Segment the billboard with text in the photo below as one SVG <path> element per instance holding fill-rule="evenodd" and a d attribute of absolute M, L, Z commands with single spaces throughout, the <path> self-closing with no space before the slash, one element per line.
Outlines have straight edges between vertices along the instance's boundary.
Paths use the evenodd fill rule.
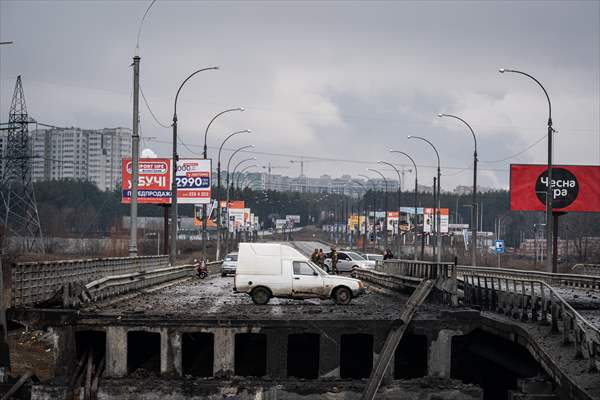
<path fill-rule="evenodd" d="M 600 212 L 600 166 L 555 165 L 552 169 L 552 180 L 551 185 L 553 200 L 553 211 L 572 212 Z M 547 165 L 519 164 L 512 164 L 510 170 L 510 208 L 514 211 L 544 211 L 548 184 Z"/>
<path fill-rule="evenodd" d="M 209 204 L 211 199 L 211 159 L 182 159 L 177 162 L 176 180 L 177 186 L 177 201 L 181 204 Z"/>
<path fill-rule="evenodd" d="M 138 169 L 139 173 L 138 186 L 138 203 L 143 204 L 171 204 L 171 160 L 160 158 L 139 159 Z M 131 159 L 122 159 L 122 203 L 129 204 L 131 200 L 132 174 L 132 163 Z"/>

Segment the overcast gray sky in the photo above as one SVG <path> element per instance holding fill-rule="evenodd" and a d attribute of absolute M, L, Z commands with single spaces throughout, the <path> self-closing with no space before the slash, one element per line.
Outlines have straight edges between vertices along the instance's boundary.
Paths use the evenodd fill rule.
<path fill-rule="evenodd" d="M 557 163 L 600 165 L 600 1 L 367 2 L 207 2 L 158 0 L 148 14 L 140 37 L 141 87 L 159 121 L 170 125 L 175 93 L 181 81 L 196 68 L 218 65 L 223 69 L 200 73 L 185 86 L 178 102 L 179 131 L 183 143 L 201 146 L 206 125 L 213 115 L 232 106 L 246 106 L 244 113 L 230 113 L 213 124 L 209 133 L 209 146 L 217 146 L 229 132 L 252 128 L 252 135 L 237 135 L 228 148 L 254 143 L 258 152 L 286 154 L 282 156 L 256 154 L 261 165 L 287 166 L 274 172 L 297 176 L 300 167 L 290 164 L 290 155 L 351 160 L 356 162 L 310 161 L 304 165 L 308 176 L 362 174 L 371 163 L 381 159 L 408 166 L 408 161 L 387 151 L 392 147 L 412 154 L 420 167 L 420 183 L 429 183 L 434 173 L 434 151 L 423 142 L 405 139 L 408 134 L 425 136 L 439 148 L 442 165 L 442 186 L 447 189 L 472 183 L 471 165 L 473 146 L 471 134 L 458 121 L 435 117 L 440 112 L 457 114 L 468 121 L 478 134 L 481 186 L 508 187 L 509 163 L 546 163 L 546 139 L 515 158 L 493 164 L 525 149 L 545 135 L 548 106 L 542 91 L 534 82 L 517 74 L 498 74 L 498 67 L 521 69 L 541 80 L 552 99 Z M 150 1 L 0 1 L 0 41 L 15 41 L 11 46 L 0 46 L 0 120 L 6 121 L 16 75 L 22 75 L 29 113 L 36 120 L 57 125 L 90 128 L 132 126 L 132 72 L 130 67 L 140 20 Z M 148 139 L 142 143 L 164 157 L 170 155 L 171 130 L 158 126 L 141 103 L 141 134 Z M 194 155 L 180 145 L 180 156 Z M 189 147 L 199 153 L 202 147 Z"/>

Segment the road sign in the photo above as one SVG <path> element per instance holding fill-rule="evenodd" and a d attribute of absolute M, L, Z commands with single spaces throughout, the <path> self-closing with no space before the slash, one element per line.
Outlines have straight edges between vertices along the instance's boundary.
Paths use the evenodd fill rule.
<path fill-rule="evenodd" d="M 502 254 L 506 251 L 505 250 L 504 240 L 496 240 L 495 243 L 495 250 L 497 254 Z"/>

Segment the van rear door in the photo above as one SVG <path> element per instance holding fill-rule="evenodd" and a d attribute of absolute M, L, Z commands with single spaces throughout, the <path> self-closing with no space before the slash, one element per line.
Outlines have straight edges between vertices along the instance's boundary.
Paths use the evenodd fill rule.
<path fill-rule="evenodd" d="M 323 296 L 324 288 L 323 279 L 319 273 L 306 261 L 292 261 L 293 268 L 292 275 L 292 296 L 300 298 L 319 297 Z"/>

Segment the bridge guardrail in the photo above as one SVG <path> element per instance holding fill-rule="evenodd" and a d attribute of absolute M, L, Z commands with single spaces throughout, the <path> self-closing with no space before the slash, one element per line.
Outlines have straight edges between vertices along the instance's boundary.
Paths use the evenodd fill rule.
<path fill-rule="evenodd" d="M 600 276 L 575 274 L 548 273 L 548 272 L 522 270 L 514 269 L 483 267 L 461 266 L 457 266 L 457 273 L 459 277 L 469 274 L 475 274 L 482 276 L 498 278 L 521 279 L 531 279 L 544 282 L 550 285 L 600 290 Z"/>
<path fill-rule="evenodd" d="M 465 273 L 463 277 L 464 287 L 464 303 L 471 305 L 476 305 L 484 309 L 504 314 L 512 318 L 517 318 L 523 321 L 537 321 L 541 323 L 551 323 L 551 332 L 560 332 L 562 327 L 563 344 L 575 343 L 575 358 L 585 357 L 589 360 L 588 367 L 590 371 L 597 371 L 600 367 L 600 330 L 580 315 L 554 288 L 544 281 L 532 279 L 522 279 L 511 277 L 498 277 L 473 273 Z"/>
<path fill-rule="evenodd" d="M 573 266 L 571 270 L 574 271 L 578 270 L 582 270 L 584 275 L 600 276 L 600 264 L 578 263 Z"/>
<path fill-rule="evenodd" d="M 413 260 L 390 259 L 383 261 L 377 263 L 375 269 L 377 271 L 397 275 L 407 276 L 425 279 L 452 278 L 456 271 L 456 264 L 453 262 L 433 262 Z"/>
<path fill-rule="evenodd" d="M 194 272 L 197 266 L 193 264 L 187 264 L 178 266 L 161 268 L 151 270 L 119 275 L 105 277 L 89 283 L 85 287 L 89 297 L 84 299 L 85 302 L 101 300 L 111 297 L 120 295 L 131 291 L 138 290 L 157 285 L 174 280 L 191 276 Z M 223 261 L 207 262 L 208 267 L 220 265 Z M 77 305 L 78 301 L 71 299 L 71 305 Z"/>
<path fill-rule="evenodd" d="M 85 284 L 89 282 L 107 276 L 124 274 L 162 268 L 168 266 L 168 256 L 144 256 L 142 257 L 121 257 L 54 261 L 17 263 L 12 265 L 8 274 L 10 281 L 4 283 L 9 298 L 11 307 L 30 306 L 50 298 L 66 284 L 73 283 Z"/>

